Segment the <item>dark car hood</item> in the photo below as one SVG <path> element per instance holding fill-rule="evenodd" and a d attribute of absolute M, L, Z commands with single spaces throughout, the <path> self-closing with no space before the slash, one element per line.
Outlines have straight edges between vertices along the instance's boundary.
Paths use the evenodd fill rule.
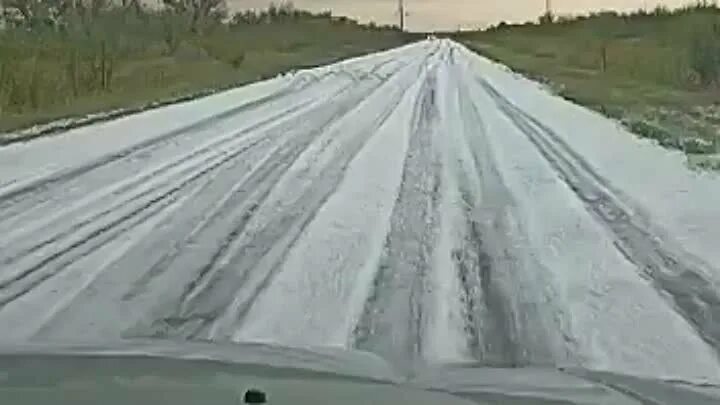
<path fill-rule="evenodd" d="M 50 387 L 66 386 L 75 387 L 107 380 L 117 382 L 118 378 L 130 379 L 135 382 L 148 378 L 173 378 L 177 381 L 202 381 L 203 376 L 225 373 L 252 377 L 256 383 L 262 385 L 271 381 L 301 381 L 305 384 L 337 381 L 375 387 L 372 394 L 383 395 L 377 388 L 383 386 L 401 387 L 409 392 L 423 391 L 429 394 L 449 394 L 465 403 L 502 403 L 635 404 L 642 403 L 665 404 L 720 404 L 720 388 L 712 385 L 673 381 L 655 380 L 603 372 L 577 369 L 531 368 L 489 368 L 471 364 L 437 365 L 419 365 L 411 370 L 399 370 L 372 353 L 327 348 L 313 349 L 284 348 L 261 344 L 228 344 L 147 340 L 134 340 L 107 344 L 0 344 L 0 389 L 15 392 L 43 392 L 47 395 L 54 395 Z M 184 384 L 173 386 L 163 379 L 163 390 L 175 390 Z M 321 395 L 322 385 L 313 385 L 313 395 Z M 67 396 L 78 392 L 70 390 L 61 394 Z M 193 392 L 189 391 L 182 398 L 189 398 Z"/>

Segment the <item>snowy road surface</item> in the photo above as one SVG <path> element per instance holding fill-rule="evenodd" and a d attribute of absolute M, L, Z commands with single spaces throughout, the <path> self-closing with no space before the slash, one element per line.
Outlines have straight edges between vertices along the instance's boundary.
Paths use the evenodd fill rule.
<path fill-rule="evenodd" d="M 560 365 L 603 369 L 639 375 L 720 381 L 720 180 L 714 175 L 688 171 L 680 153 L 670 152 L 625 133 L 617 124 L 545 92 L 541 87 L 449 41 L 434 40 L 274 79 L 192 102 L 180 104 L 0 149 L 0 340 L 105 340 L 136 337 L 273 342 L 285 345 L 350 347 L 374 352 L 396 363 L 474 361 L 493 366 Z"/>

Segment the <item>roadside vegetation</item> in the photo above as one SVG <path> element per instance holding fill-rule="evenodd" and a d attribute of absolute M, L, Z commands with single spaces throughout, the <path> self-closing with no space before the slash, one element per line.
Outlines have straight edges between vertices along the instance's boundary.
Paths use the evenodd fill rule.
<path fill-rule="evenodd" d="M 502 23 L 483 31 L 455 34 L 456 38 L 471 48 L 524 74 L 547 83 L 556 93 L 620 121 L 636 134 L 657 140 L 663 146 L 685 151 L 692 166 L 720 169 L 720 21 L 720 9 L 713 3 L 705 1 L 674 10 L 659 7 L 651 11 L 640 10 L 632 13 L 601 12 L 583 16 L 570 17 L 547 14 L 540 17 L 538 22 L 515 25 Z"/>
<path fill-rule="evenodd" d="M 412 40 L 413 36 L 391 26 L 362 25 L 348 18 L 332 16 L 330 12 L 314 13 L 295 9 L 291 3 L 282 3 L 263 10 L 247 10 L 231 15 L 224 0 L 165 0 L 156 7 L 149 7 L 137 0 L 0 0 L 0 133 L 58 119 L 123 108 L 139 108 L 153 102 L 177 98 L 246 83 L 298 68 L 313 66 L 397 46 Z"/>

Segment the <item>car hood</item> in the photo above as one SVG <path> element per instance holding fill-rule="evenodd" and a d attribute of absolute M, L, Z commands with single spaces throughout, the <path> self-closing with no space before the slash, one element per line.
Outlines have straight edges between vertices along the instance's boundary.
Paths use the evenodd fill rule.
<path fill-rule="evenodd" d="M 329 348 L 290 348 L 261 344 L 234 344 L 146 340 L 134 340 L 99 344 L 22 343 L 0 345 L 0 397 L 18 399 L 18 404 L 44 403 L 60 395 L 71 403 L 96 402 L 93 394 L 130 404 L 160 393 L 175 392 L 178 396 L 177 403 L 219 403 L 238 403 L 237 397 L 244 388 L 261 387 L 273 400 L 271 404 L 297 403 L 422 403 L 471 404 L 499 403 L 634 404 L 711 404 L 720 403 L 720 388 L 713 385 L 651 379 L 590 370 L 563 368 L 490 368 L 472 364 L 416 365 L 409 369 L 400 370 L 372 353 Z"/>

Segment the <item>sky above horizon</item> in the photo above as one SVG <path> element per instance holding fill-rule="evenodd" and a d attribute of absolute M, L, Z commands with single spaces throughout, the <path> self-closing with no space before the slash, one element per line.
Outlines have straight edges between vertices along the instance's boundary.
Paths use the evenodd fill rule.
<path fill-rule="evenodd" d="M 521 22 L 536 19 L 544 10 L 546 0 L 405 0 L 406 4 L 408 29 L 416 31 L 467 29 L 479 28 L 502 21 Z M 317 11 L 330 10 L 336 15 L 346 15 L 364 22 L 373 21 L 383 24 L 396 23 L 398 19 L 397 8 L 397 0 L 292 0 L 293 4 L 298 8 Z M 621 11 L 642 8 L 652 9 L 659 4 L 675 7 L 690 3 L 693 0 L 551 0 L 552 6 L 557 14 L 580 14 L 593 10 L 612 9 Z M 273 0 L 228 0 L 231 9 L 266 8 Z"/>

